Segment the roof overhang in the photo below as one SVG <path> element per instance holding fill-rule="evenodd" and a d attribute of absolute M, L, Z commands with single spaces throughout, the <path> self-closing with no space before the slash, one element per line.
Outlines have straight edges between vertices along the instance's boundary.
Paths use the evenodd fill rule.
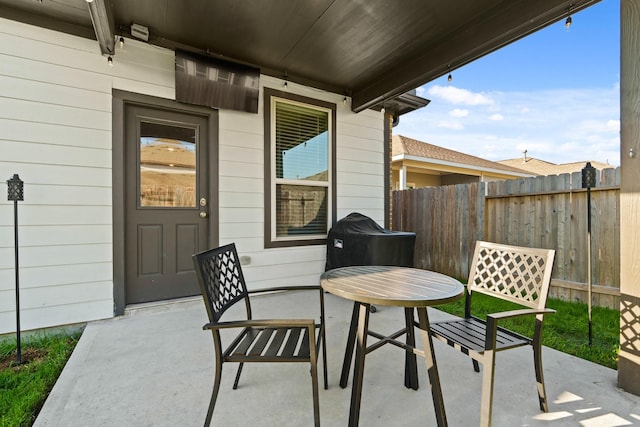
<path fill-rule="evenodd" d="M 244 0 L 240 2 L 236 0 L 93 0 L 97 6 L 103 5 L 106 18 L 101 24 L 92 23 L 89 3 L 85 0 L 0 0 L 0 17 L 16 20 L 85 37 L 100 38 L 101 52 L 108 54 L 112 50 L 110 36 L 103 28 L 113 26 L 113 37 L 133 37 L 131 29 L 134 22 L 148 28 L 148 43 L 173 49 L 177 48 L 257 67 L 264 74 L 351 97 L 351 109 L 356 112 L 384 106 L 396 115 L 422 105 L 405 95 L 415 88 L 597 2 L 598 0 L 461 0 L 454 2 L 435 0 L 407 0 L 392 6 L 385 0 L 352 1 L 348 0 Z"/>
<path fill-rule="evenodd" d="M 420 97 L 415 94 L 415 89 L 413 91 L 401 94 L 394 97 L 372 107 L 373 110 L 381 111 L 383 107 L 393 113 L 394 123 L 396 123 L 400 115 L 408 113 L 427 106 L 430 102 L 430 100 Z"/>

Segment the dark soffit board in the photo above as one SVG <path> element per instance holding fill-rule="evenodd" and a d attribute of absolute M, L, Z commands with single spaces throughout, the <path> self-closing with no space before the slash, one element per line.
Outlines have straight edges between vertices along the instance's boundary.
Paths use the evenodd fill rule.
<path fill-rule="evenodd" d="M 179 48 L 260 68 L 262 73 L 302 84 L 351 96 L 353 111 L 379 107 L 386 101 L 428 82 L 518 39 L 595 3 L 600 0 L 405 0 L 398 2 L 383 0 L 353 1 L 349 0 L 104 0 L 113 7 L 116 32 L 129 37 L 132 22 L 149 27 L 150 43 L 170 48 Z M 0 16 L 95 39 L 85 0 L 0 0 Z"/>

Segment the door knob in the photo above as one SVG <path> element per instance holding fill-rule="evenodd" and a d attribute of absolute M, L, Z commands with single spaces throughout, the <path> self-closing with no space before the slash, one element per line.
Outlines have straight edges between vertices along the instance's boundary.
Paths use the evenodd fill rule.
<path fill-rule="evenodd" d="M 205 207 L 207 204 L 207 199 L 203 197 L 199 200 L 200 206 Z"/>
<path fill-rule="evenodd" d="M 199 214 L 200 218 L 206 218 L 207 216 L 207 212 L 203 211 L 199 211 L 201 212 Z"/>

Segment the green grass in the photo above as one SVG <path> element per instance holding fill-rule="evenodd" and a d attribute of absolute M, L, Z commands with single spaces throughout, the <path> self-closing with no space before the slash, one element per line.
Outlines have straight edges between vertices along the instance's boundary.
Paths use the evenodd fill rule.
<path fill-rule="evenodd" d="M 619 311 L 601 307 L 592 307 L 592 345 L 588 346 L 588 308 L 586 304 L 564 301 L 556 299 L 548 299 L 547 307 L 557 310 L 555 314 L 545 315 L 543 335 L 543 345 L 553 348 L 560 351 L 617 370 L 617 360 L 619 348 L 619 326 L 620 318 Z M 472 313 L 481 318 L 486 318 L 486 314 L 509 310 L 521 307 L 511 303 L 486 296 L 482 294 L 473 294 Z M 520 318 L 502 320 L 499 325 L 524 335 L 531 337 L 533 333 L 535 319 L 531 315 Z M 464 316 L 464 297 L 457 302 L 437 307 L 439 309 L 458 316 Z"/>
<path fill-rule="evenodd" d="M 75 332 L 70 334 L 60 333 L 53 335 L 40 334 L 23 337 L 21 344 L 21 351 L 22 365 L 16 365 L 16 339 L 0 339 L 0 427 L 30 426 L 31 425 L 71 354 L 82 332 Z"/>

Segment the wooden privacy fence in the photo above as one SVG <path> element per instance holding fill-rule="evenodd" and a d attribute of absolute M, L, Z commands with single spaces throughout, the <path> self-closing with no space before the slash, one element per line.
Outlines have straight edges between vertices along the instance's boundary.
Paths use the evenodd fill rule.
<path fill-rule="evenodd" d="M 398 191 L 393 191 L 392 214 L 392 226 L 394 230 L 416 232 L 415 267 L 436 271 L 467 280 L 476 239 L 514 245 L 552 249 L 556 249 L 551 292 L 552 297 L 575 301 L 586 301 L 588 276 L 587 200 L 587 190 L 581 188 L 582 180 L 580 171 L 572 174 L 554 175 L 504 181 L 484 182 Z M 594 305 L 618 308 L 620 281 L 620 251 L 619 218 L 620 168 L 598 171 L 595 188 L 591 188 L 591 240 L 592 244 L 591 275 Z"/>

